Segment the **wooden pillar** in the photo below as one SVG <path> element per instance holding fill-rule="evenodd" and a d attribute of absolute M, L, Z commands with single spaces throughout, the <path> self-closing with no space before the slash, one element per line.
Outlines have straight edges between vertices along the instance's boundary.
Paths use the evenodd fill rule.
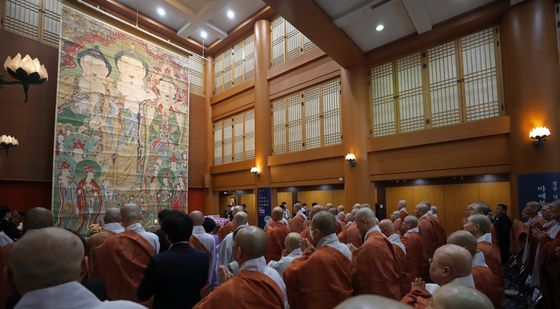
<path fill-rule="evenodd" d="M 353 153 L 356 157 L 356 165 L 352 167 L 345 161 L 344 156 L 340 158 L 341 164 L 344 164 L 344 199 L 346 210 L 350 210 L 354 203 L 371 203 L 370 184 L 368 173 L 368 163 L 367 150 L 369 105 L 368 94 L 368 74 L 365 66 L 358 66 L 351 69 L 341 69 L 341 106 L 343 142 L 345 153 Z"/>
<path fill-rule="evenodd" d="M 521 3 L 511 8 L 501 20 L 501 35 L 504 91 L 506 108 L 511 118 L 511 125 L 510 142 L 512 213 L 517 217 L 519 213 L 519 207 L 525 205 L 519 205 L 517 175 L 528 173 L 560 172 L 560 76 L 559 57 L 556 40 L 554 2 L 550 0 L 534 0 Z M 533 147 L 528 135 L 531 129 L 540 126 L 545 126 L 550 129 L 551 135 L 544 146 L 539 149 Z"/>
<path fill-rule="evenodd" d="M 213 94 L 213 73 L 214 63 L 213 58 L 208 57 L 204 64 L 205 74 L 205 115 L 207 130 L 206 158 L 204 183 L 205 191 L 205 197 L 204 214 L 216 214 L 220 215 L 219 206 L 219 192 L 214 192 L 212 186 L 212 178 L 210 174 L 210 168 L 213 164 L 213 143 L 214 139 L 213 135 L 212 112 L 210 101 Z"/>

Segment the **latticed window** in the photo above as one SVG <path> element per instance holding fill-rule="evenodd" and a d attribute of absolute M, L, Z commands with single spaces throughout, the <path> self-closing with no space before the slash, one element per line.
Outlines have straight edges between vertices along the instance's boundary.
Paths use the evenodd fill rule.
<path fill-rule="evenodd" d="M 272 49 L 271 47 L 272 55 L 272 67 L 281 64 L 298 56 L 303 53 L 307 52 L 316 47 L 316 45 L 282 17 L 279 17 L 271 22 L 271 39 Z"/>
<path fill-rule="evenodd" d="M 3 22 L 2 29 L 8 31 L 13 32 L 41 42 L 49 45 L 59 47 L 60 19 L 62 5 L 60 0 L 7 0 L 3 2 Z"/>
<path fill-rule="evenodd" d="M 214 63 L 214 93 L 216 94 L 228 89 L 243 82 L 253 79 L 255 72 L 255 65 L 254 60 L 255 46 L 254 35 L 252 35 L 232 46 L 216 57 Z"/>
<path fill-rule="evenodd" d="M 251 159 L 255 158 L 255 123 L 254 110 L 249 110 L 218 121 L 213 123 L 214 135 L 214 164 L 217 165 Z"/>
<path fill-rule="evenodd" d="M 372 68 L 370 72 L 370 88 L 372 127 L 372 136 L 383 136 L 420 130 L 432 127 L 438 127 L 500 116 L 503 109 L 501 101 L 499 31 L 496 26 L 426 50 Z"/>
<path fill-rule="evenodd" d="M 189 90 L 193 93 L 199 94 L 200 95 L 204 95 L 204 68 L 205 64 L 203 58 L 197 55 L 190 55 L 189 58 Z"/>
<path fill-rule="evenodd" d="M 340 120 L 340 82 L 338 78 L 303 90 L 299 92 L 283 97 L 272 102 L 272 108 L 273 154 L 278 154 L 322 147 L 330 145 L 339 144 L 342 142 Z"/>

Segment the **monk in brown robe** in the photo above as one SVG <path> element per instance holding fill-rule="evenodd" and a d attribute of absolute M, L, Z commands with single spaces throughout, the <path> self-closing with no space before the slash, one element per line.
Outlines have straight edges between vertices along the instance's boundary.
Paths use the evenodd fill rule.
<path fill-rule="evenodd" d="M 368 208 L 361 208 L 356 215 L 356 225 L 358 230 L 365 240 L 361 247 L 357 248 L 350 246 L 353 250 L 352 276 L 352 285 L 355 295 L 366 294 L 375 294 L 394 299 L 401 299 L 401 287 L 399 273 L 399 267 L 393 246 L 381 231 L 378 225 L 374 212 Z"/>
<path fill-rule="evenodd" d="M 395 256 L 396 261 L 396 265 L 399 276 L 401 291 L 400 299 L 410 291 L 410 284 L 414 279 L 416 277 L 411 276 L 411 270 L 412 266 L 410 262 L 406 259 L 407 252 L 403 242 L 402 242 L 400 234 L 395 228 L 395 226 L 392 221 L 388 219 L 384 219 L 379 222 L 379 226 L 382 232 L 386 237 L 392 245 Z"/>
<path fill-rule="evenodd" d="M 447 238 L 447 243 L 458 245 L 468 250 L 472 254 L 473 258 L 471 271 L 476 289 L 480 291 L 488 297 L 492 302 L 495 308 L 505 308 L 505 293 L 503 285 L 487 266 L 482 252 L 477 252 L 477 242 L 473 235 L 469 232 L 460 230 L 453 233 Z"/>
<path fill-rule="evenodd" d="M 438 289 L 434 294 L 431 306 L 431 308 L 436 309 L 461 308 L 462 309 L 492 309 L 493 307 L 491 301 L 482 293 L 472 288 L 461 285 L 445 285 Z"/>
<path fill-rule="evenodd" d="M 267 263 L 272 260 L 278 261 L 282 256 L 282 252 L 285 248 L 284 244 L 286 236 L 290 233 L 290 230 L 283 220 L 283 209 L 279 207 L 276 207 L 272 210 L 271 219 L 265 228 L 265 231 L 267 239 L 267 247 L 265 253 L 265 258 Z"/>
<path fill-rule="evenodd" d="M 484 215 L 488 217 L 490 215 L 491 211 L 490 207 L 485 203 L 482 201 L 470 204 L 474 206 L 474 213 L 472 214 L 480 214 Z M 496 229 L 495 228 L 492 222 L 490 225 L 489 232 L 491 233 L 492 237 L 492 243 L 498 247 L 499 247 Z"/>
<path fill-rule="evenodd" d="M 315 205 L 310 209 L 309 214 L 309 220 L 312 220 L 315 214 L 319 213 L 319 212 L 324 210 L 322 206 L 318 205 Z M 312 238 L 310 232 L 310 226 L 308 225 L 300 234 L 309 241 L 312 242 Z"/>
<path fill-rule="evenodd" d="M 418 225 L 420 234 L 422 238 L 423 248 L 425 257 L 431 257 L 437 247 L 436 245 L 438 237 L 436 229 L 434 227 L 434 222 L 431 218 L 430 220 L 431 214 L 428 213 L 430 209 L 428 205 L 424 203 L 420 203 L 415 206 L 415 216 L 419 218 Z M 422 276 L 425 280 L 429 279 L 428 271 L 427 266 L 422 271 Z"/>
<path fill-rule="evenodd" d="M 468 217 L 467 222 L 464 226 L 464 229 L 472 234 L 478 241 L 477 250 L 483 252 L 486 263 L 495 275 L 501 280 L 503 280 L 503 271 L 501 265 L 501 255 L 497 246 L 492 243 L 492 237 L 489 231 L 490 225 L 490 221 L 487 216 L 480 214 L 476 214 Z"/>
<path fill-rule="evenodd" d="M 53 213 L 48 209 L 41 207 L 35 207 L 26 212 L 23 219 L 23 231 L 24 233 L 22 237 L 25 237 L 25 233 L 31 230 L 39 229 L 53 226 Z M 9 284 L 4 275 L 4 270 L 10 266 L 9 261 L 13 243 L 0 248 L 0 308 L 3 309 L 6 303 L 6 301 L 12 297 L 18 297 L 17 293 L 11 284 Z"/>
<path fill-rule="evenodd" d="M 352 263 L 352 253 L 347 246 L 339 242 L 335 234 L 336 228 L 335 217 L 330 213 L 322 210 L 313 217 L 311 225 L 311 233 L 313 241 L 313 245 L 306 239 L 302 239 L 303 256 L 292 262 L 286 269 L 283 274 L 287 289 L 290 308 L 295 309 L 305 308 L 314 309 L 332 308 L 352 295 L 352 283 L 351 279 Z"/>
<path fill-rule="evenodd" d="M 224 226 L 218 230 L 218 235 L 220 239 L 220 241 L 224 241 L 223 240 L 228 234 L 234 230 L 234 224 L 233 220 L 229 222 Z M 234 217 L 236 213 L 243 210 L 242 206 L 236 206 L 232 208 L 232 217 Z"/>
<path fill-rule="evenodd" d="M 199 309 L 207 308 L 209 309 L 231 307 L 232 308 L 272 308 L 281 309 L 286 308 L 285 286 L 282 279 L 276 270 L 266 266 L 264 255 L 266 248 L 267 238 L 263 230 L 253 226 L 249 226 L 238 231 L 234 239 L 233 246 L 233 253 L 235 261 L 240 265 L 240 270 L 237 274 L 233 274 L 224 266 L 220 266 L 219 271 L 220 285 L 211 293 L 197 304 L 194 308 Z"/>
<path fill-rule="evenodd" d="M 344 223 L 345 217 L 345 209 L 344 205 L 341 205 L 337 206 L 337 216 L 338 220 L 339 220 L 343 223 Z"/>
<path fill-rule="evenodd" d="M 428 307 L 433 294 L 441 287 L 447 285 L 461 285 L 474 288 L 474 282 L 471 274 L 472 260 L 472 255 L 465 248 L 452 244 L 448 244 L 439 248 L 435 251 L 430 264 L 430 277 L 436 284 L 425 284 L 421 278 L 417 278 L 411 285 L 411 291 L 400 301 L 413 307 L 422 309 Z"/>
<path fill-rule="evenodd" d="M 425 253 L 423 249 L 422 236 L 419 234 L 418 219 L 413 215 L 405 217 L 403 221 L 401 231 L 402 235 L 402 241 L 405 247 L 407 253 L 406 256 L 410 266 L 410 274 L 411 278 L 421 277 L 423 269 L 428 269 L 428 257 L 423 256 Z"/>
<path fill-rule="evenodd" d="M 103 220 L 104 224 L 101 231 L 91 236 L 86 242 L 86 257 L 87 255 L 89 260 L 90 266 L 90 270 L 93 269 L 93 261 L 95 258 L 93 254 L 93 249 L 101 244 L 109 237 L 116 234 L 122 233 L 124 229 L 120 223 L 121 221 L 120 208 L 108 208 L 104 215 Z"/>
<path fill-rule="evenodd" d="M 208 279 L 207 282 L 208 284 L 202 292 L 202 295 L 206 295 L 210 290 L 213 286 L 212 279 L 216 272 L 217 254 L 216 246 L 215 242 L 214 237 L 206 232 L 203 227 L 204 218 L 204 214 L 200 211 L 192 211 L 189 216 L 193 222 L 193 229 L 192 234 L 189 239 L 189 243 L 192 247 L 200 250 L 207 254 L 209 261 Z"/>
<path fill-rule="evenodd" d="M 109 237 L 100 245 L 93 249 L 93 253 L 95 257 L 92 273 L 92 275 L 103 279 L 107 288 L 107 293 L 110 299 L 119 299 L 140 302 L 137 295 L 137 290 L 143 278 L 145 270 L 152 256 L 156 254 L 156 248 L 138 232 L 131 230 L 125 230 L 124 232 Z M 121 214 L 123 222 L 123 226 L 127 227 L 139 223 L 141 217 L 141 213 L 137 205 L 133 204 L 127 204 L 121 208 Z M 148 301 L 145 305 L 150 305 Z"/>
<path fill-rule="evenodd" d="M 547 241 L 541 243 L 538 260 L 540 273 L 540 287 L 543 294 L 543 300 L 544 308 L 560 308 L 560 295 L 558 292 L 560 289 L 560 265 L 560 238 L 559 233 L 560 226 L 557 226 L 548 231 L 547 235 L 550 239 Z M 549 210 L 549 215 L 551 219 L 560 222 L 560 200 L 556 200 L 551 203 L 551 207 Z"/>
<path fill-rule="evenodd" d="M 293 206 L 293 211 L 294 215 L 293 216 L 289 221 L 289 227 L 291 232 L 301 233 L 303 231 L 307 228 L 308 224 L 308 220 L 307 216 L 303 213 L 302 209 L 302 205 L 299 203 L 295 203 Z"/>

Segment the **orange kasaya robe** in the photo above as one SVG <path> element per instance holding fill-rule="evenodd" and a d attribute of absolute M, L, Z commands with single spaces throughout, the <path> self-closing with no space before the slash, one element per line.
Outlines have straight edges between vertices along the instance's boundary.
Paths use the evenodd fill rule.
<path fill-rule="evenodd" d="M 197 309 L 232 308 L 271 308 L 284 309 L 284 296 L 279 286 L 270 278 L 266 275 L 257 271 L 243 270 L 233 277 L 213 290 L 209 295 L 196 304 L 193 308 Z"/>
<path fill-rule="evenodd" d="M 502 282 L 504 277 L 503 272 L 501 264 L 501 255 L 499 249 L 495 245 L 485 241 L 477 243 L 477 251 L 483 252 L 486 263 L 494 275 Z M 502 284 L 503 287 L 503 281 Z"/>
<path fill-rule="evenodd" d="M 113 235 L 116 235 L 116 233 L 108 230 L 103 229 L 103 230 L 91 236 L 86 242 L 86 254 L 88 257 L 90 266 L 89 271 L 90 269 L 90 276 L 93 269 L 95 257 L 93 253 L 93 249 L 94 249 L 100 245 L 109 237 Z"/>
<path fill-rule="evenodd" d="M 432 221 L 426 217 L 419 220 L 418 225 L 422 239 L 423 249 L 423 253 L 424 257 L 428 258 L 428 259 L 432 257 L 434 253 L 435 249 L 437 249 L 436 245 L 437 241 L 436 232 L 433 225 Z M 423 268 L 421 272 L 421 277 L 426 281 L 430 281 L 429 275 L 429 271 L 427 263 L 423 264 Z"/>
<path fill-rule="evenodd" d="M 233 221 L 230 221 L 224 226 L 218 230 L 218 235 L 220 239 L 220 242 L 231 232 L 233 231 L 235 226 L 234 225 Z"/>
<path fill-rule="evenodd" d="M 344 224 L 339 220 L 336 220 L 336 233 L 337 235 L 341 233 L 342 232 L 344 228 Z"/>
<path fill-rule="evenodd" d="M 301 215 L 296 214 L 294 217 L 289 220 L 289 227 L 291 232 L 302 233 L 308 226 L 308 220 Z"/>
<path fill-rule="evenodd" d="M 350 243 L 354 245 L 356 247 L 360 247 L 362 244 L 362 238 L 358 229 L 355 223 L 354 223 L 346 229 L 342 231 L 338 236 L 340 242 L 345 244 Z"/>
<path fill-rule="evenodd" d="M 489 232 L 491 233 L 492 237 L 492 243 L 499 247 L 499 244 L 497 236 L 497 232 L 495 228 L 493 223 L 490 224 Z"/>
<path fill-rule="evenodd" d="M 404 297 L 400 301 L 400 302 L 408 305 L 416 309 L 422 309 L 426 308 L 431 304 L 431 300 L 432 296 L 425 288 L 421 287 L 413 287 L 409 293 Z"/>
<path fill-rule="evenodd" d="M 402 237 L 402 241 L 405 246 L 407 252 L 406 256 L 411 268 L 410 270 L 410 274 L 412 278 L 416 278 L 421 277 L 424 269 L 427 268 L 428 260 L 424 255 L 423 244 L 422 236 L 418 233 L 415 232 L 405 233 L 406 234 Z"/>
<path fill-rule="evenodd" d="M 394 223 L 394 226 L 395 230 L 400 232 L 402 227 L 402 220 L 399 218 L 397 218 Z"/>
<path fill-rule="evenodd" d="M 362 246 L 353 251 L 352 272 L 352 286 L 354 291 L 354 295 L 369 294 L 379 295 L 397 300 L 401 299 L 401 286 L 397 263 L 393 246 L 385 236 L 380 231 L 374 231 L 369 234 Z"/>
<path fill-rule="evenodd" d="M 437 217 L 433 215 L 428 215 L 428 220 L 432 223 L 433 229 L 434 227 L 435 239 L 436 243 L 434 245 L 435 249 L 434 250 L 446 244 L 446 235 L 444 227 L 442 222 L 439 217 Z"/>
<path fill-rule="evenodd" d="M 312 240 L 310 232 L 310 228 L 308 225 L 300 234 L 302 237 L 308 239 L 311 244 L 312 242 Z"/>
<path fill-rule="evenodd" d="M 265 232 L 267 237 L 267 247 L 265 253 L 265 258 L 267 263 L 272 260 L 276 261 L 280 260 L 282 256 L 282 252 L 284 248 L 284 243 L 286 236 L 291 232 L 288 226 L 282 222 L 270 221 L 267 228 Z"/>
<path fill-rule="evenodd" d="M 503 285 L 488 267 L 482 266 L 474 266 L 471 271 L 471 272 L 475 286 L 475 288 L 487 296 L 491 300 L 493 304 L 496 309 L 501 309 L 505 308 L 505 293 Z"/>
<path fill-rule="evenodd" d="M 5 304 L 8 299 L 12 296 L 17 293 L 16 291 L 8 281 L 4 273 L 5 268 L 9 267 L 9 263 L 10 255 L 13 244 L 8 244 L 0 248 L 0 309 L 4 309 Z"/>
<path fill-rule="evenodd" d="M 350 260 L 346 256 L 336 249 L 326 245 L 319 248 L 314 251 L 310 249 L 305 250 L 304 255 L 291 263 L 283 273 L 283 278 L 287 288 L 287 292 L 289 303 L 291 309 L 316 309 L 333 308 L 343 301 L 352 296 L 352 290 L 351 277 L 352 265 Z"/>
<path fill-rule="evenodd" d="M 512 240 L 513 250 L 515 254 L 518 254 L 523 250 L 524 246 L 524 241 L 521 240 L 523 234 L 524 235 L 526 236 L 528 231 L 528 227 L 520 221 L 516 219 L 513 220 L 512 229 Z"/>
<path fill-rule="evenodd" d="M 346 214 L 343 212 L 338 213 L 338 216 L 337 216 L 340 221 L 343 222 L 345 221 Z"/>
<path fill-rule="evenodd" d="M 560 256 L 556 255 L 555 250 L 556 247 L 560 246 L 560 233 L 556 238 L 543 244 L 539 250 L 540 287 L 543 294 L 543 308 L 560 308 L 560 292 L 559 294 L 560 286 Z"/>
<path fill-rule="evenodd" d="M 411 263 L 406 259 L 406 255 L 398 245 L 392 243 L 393 249 L 395 256 L 396 261 L 397 271 L 399 275 L 399 279 L 401 290 L 401 294 L 397 300 L 405 296 L 410 290 L 411 282 L 415 279 L 411 274 Z"/>
<path fill-rule="evenodd" d="M 208 251 L 208 250 L 196 236 L 192 235 L 191 236 L 189 239 L 189 243 L 192 247 L 202 251 L 207 254 L 210 259 L 211 257 L 211 252 Z"/>
<path fill-rule="evenodd" d="M 145 270 L 151 258 L 155 253 L 154 247 L 145 239 L 139 234 L 133 231 L 125 231 L 119 234 L 115 235 L 108 238 L 100 245 L 94 249 L 95 260 L 92 275 L 100 278 L 105 282 L 109 298 L 115 300 L 128 300 L 141 303 L 137 296 L 137 290 L 144 276 Z"/>

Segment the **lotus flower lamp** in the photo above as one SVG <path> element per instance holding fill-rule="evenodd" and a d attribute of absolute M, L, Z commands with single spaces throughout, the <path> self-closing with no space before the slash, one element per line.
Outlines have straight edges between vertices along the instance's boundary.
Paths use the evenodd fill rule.
<path fill-rule="evenodd" d="M 28 92 L 30 84 L 44 84 L 48 79 L 48 74 L 46 69 L 37 58 L 32 59 L 28 54 L 23 59 L 19 53 L 13 58 L 8 56 L 4 64 L 4 68 L 11 76 L 18 80 L 12 81 L 5 81 L 0 74 L 0 87 L 3 85 L 10 85 L 21 84 L 23 87 L 25 98 L 24 102 L 27 102 L 28 98 Z"/>
<path fill-rule="evenodd" d="M 2 149 L 2 148 L 6 150 L 6 154 L 8 154 L 8 152 L 9 148 L 18 146 L 19 144 L 18 140 L 14 137 L 10 135 L 1 135 L 0 138 L 0 149 Z"/>

